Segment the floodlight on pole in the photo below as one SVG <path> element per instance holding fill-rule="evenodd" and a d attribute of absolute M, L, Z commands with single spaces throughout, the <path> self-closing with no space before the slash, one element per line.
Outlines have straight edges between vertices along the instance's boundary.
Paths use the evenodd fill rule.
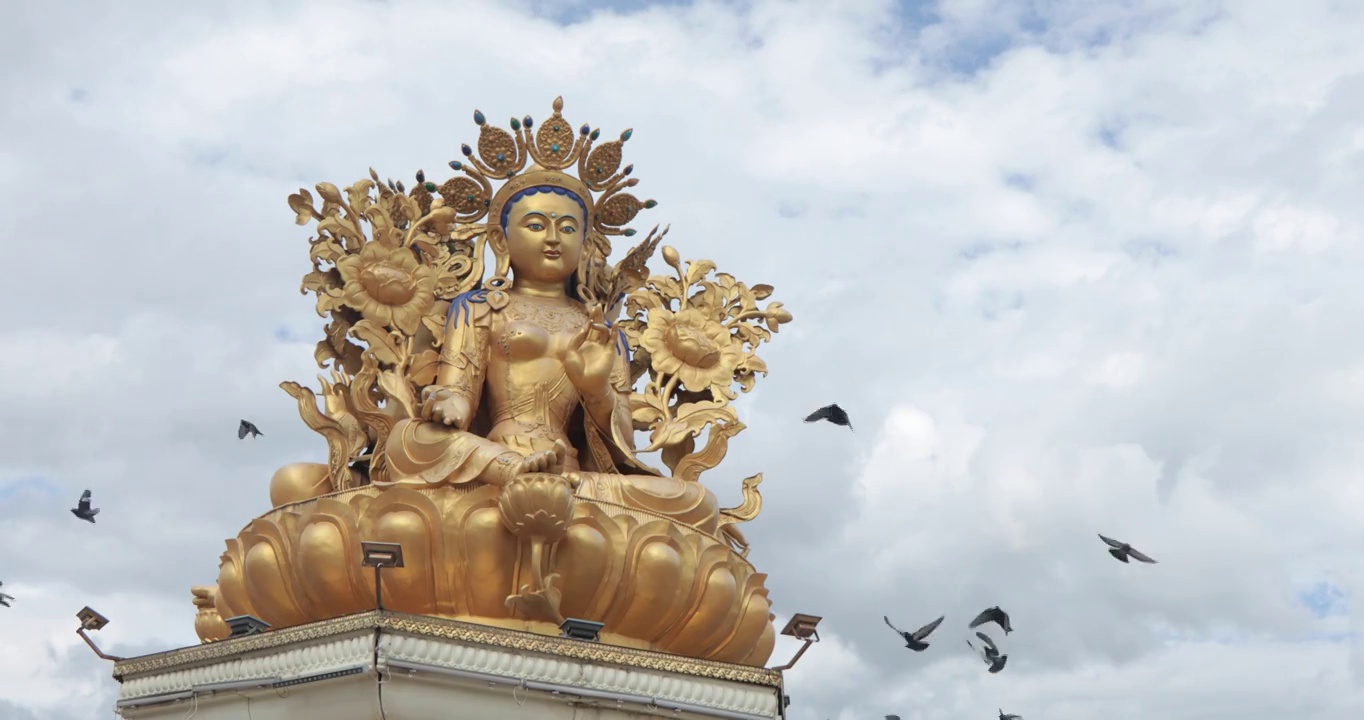
<path fill-rule="evenodd" d="M 369 541 L 361 541 L 362 565 L 374 568 L 376 601 L 376 610 L 383 610 L 382 599 L 381 570 L 385 568 L 404 568 L 402 545 L 398 543 Z"/>
<path fill-rule="evenodd" d="M 784 671 L 792 668 L 811 645 L 820 640 L 816 628 L 822 618 L 817 616 L 800 613 L 796 613 L 779 634 L 794 637 L 805 642 L 787 664 L 772 669 L 778 671 Z"/>
<path fill-rule="evenodd" d="M 78 612 L 77 617 L 81 624 L 76 632 L 99 658 L 116 662 L 123 660 L 125 658 L 106 654 L 93 642 L 87 634 L 87 630 L 92 631 L 98 631 L 109 623 L 108 619 L 88 606 Z"/>

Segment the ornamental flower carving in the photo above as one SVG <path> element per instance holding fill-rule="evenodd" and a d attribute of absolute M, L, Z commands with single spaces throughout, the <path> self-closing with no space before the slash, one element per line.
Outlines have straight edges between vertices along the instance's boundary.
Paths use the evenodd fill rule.
<path fill-rule="evenodd" d="M 518 476 L 502 488 L 498 503 L 504 525 L 517 536 L 538 538 L 550 543 L 556 542 L 562 537 L 573 514 L 574 496 L 572 488 L 567 480 L 559 475 L 538 473 Z"/>
<path fill-rule="evenodd" d="M 381 242 L 370 242 L 357 254 L 346 255 L 338 260 L 336 264 L 344 283 L 343 297 L 346 304 L 377 324 L 394 327 L 409 335 L 416 333 L 423 317 L 435 302 L 436 272 L 419 261 L 410 247 L 390 247 Z"/>
<path fill-rule="evenodd" d="M 735 371 L 743 355 L 741 345 L 734 340 L 729 329 L 700 310 L 688 307 L 676 312 L 661 308 L 651 312 L 647 325 L 640 336 L 639 343 L 650 355 L 652 366 L 656 371 L 677 376 L 685 389 L 700 392 L 715 386 L 727 388 L 734 380 Z"/>

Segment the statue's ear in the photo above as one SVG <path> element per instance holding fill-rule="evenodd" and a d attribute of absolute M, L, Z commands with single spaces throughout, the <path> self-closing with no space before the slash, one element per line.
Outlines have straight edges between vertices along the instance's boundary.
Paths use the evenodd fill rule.
<path fill-rule="evenodd" d="M 494 224 L 490 224 L 486 232 L 487 241 L 490 248 L 495 253 L 500 256 L 508 254 L 508 245 L 504 234 L 501 228 Z"/>
<path fill-rule="evenodd" d="M 490 226 L 486 234 L 488 245 L 495 257 L 495 270 L 494 277 L 506 278 L 510 269 L 510 262 L 509 247 L 505 236 L 500 227 Z"/>

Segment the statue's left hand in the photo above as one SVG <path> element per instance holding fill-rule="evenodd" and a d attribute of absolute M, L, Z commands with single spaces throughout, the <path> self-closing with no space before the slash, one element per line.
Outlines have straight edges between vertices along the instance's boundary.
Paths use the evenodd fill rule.
<path fill-rule="evenodd" d="M 604 322 L 602 306 L 595 304 L 589 308 L 590 320 L 571 340 L 563 351 L 561 358 L 570 380 L 585 399 L 595 399 L 604 396 L 610 389 L 609 381 L 615 358 L 612 331 Z"/>

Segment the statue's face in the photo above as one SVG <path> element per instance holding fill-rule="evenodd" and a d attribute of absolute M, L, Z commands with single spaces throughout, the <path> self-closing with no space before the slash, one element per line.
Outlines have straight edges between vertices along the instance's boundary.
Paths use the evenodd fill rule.
<path fill-rule="evenodd" d="M 540 193 L 519 199 L 509 214 L 505 231 L 511 267 L 516 277 L 541 282 L 566 282 L 577 270 L 583 247 L 584 221 L 583 212 L 578 202 L 570 197 L 553 193 Z"/>

